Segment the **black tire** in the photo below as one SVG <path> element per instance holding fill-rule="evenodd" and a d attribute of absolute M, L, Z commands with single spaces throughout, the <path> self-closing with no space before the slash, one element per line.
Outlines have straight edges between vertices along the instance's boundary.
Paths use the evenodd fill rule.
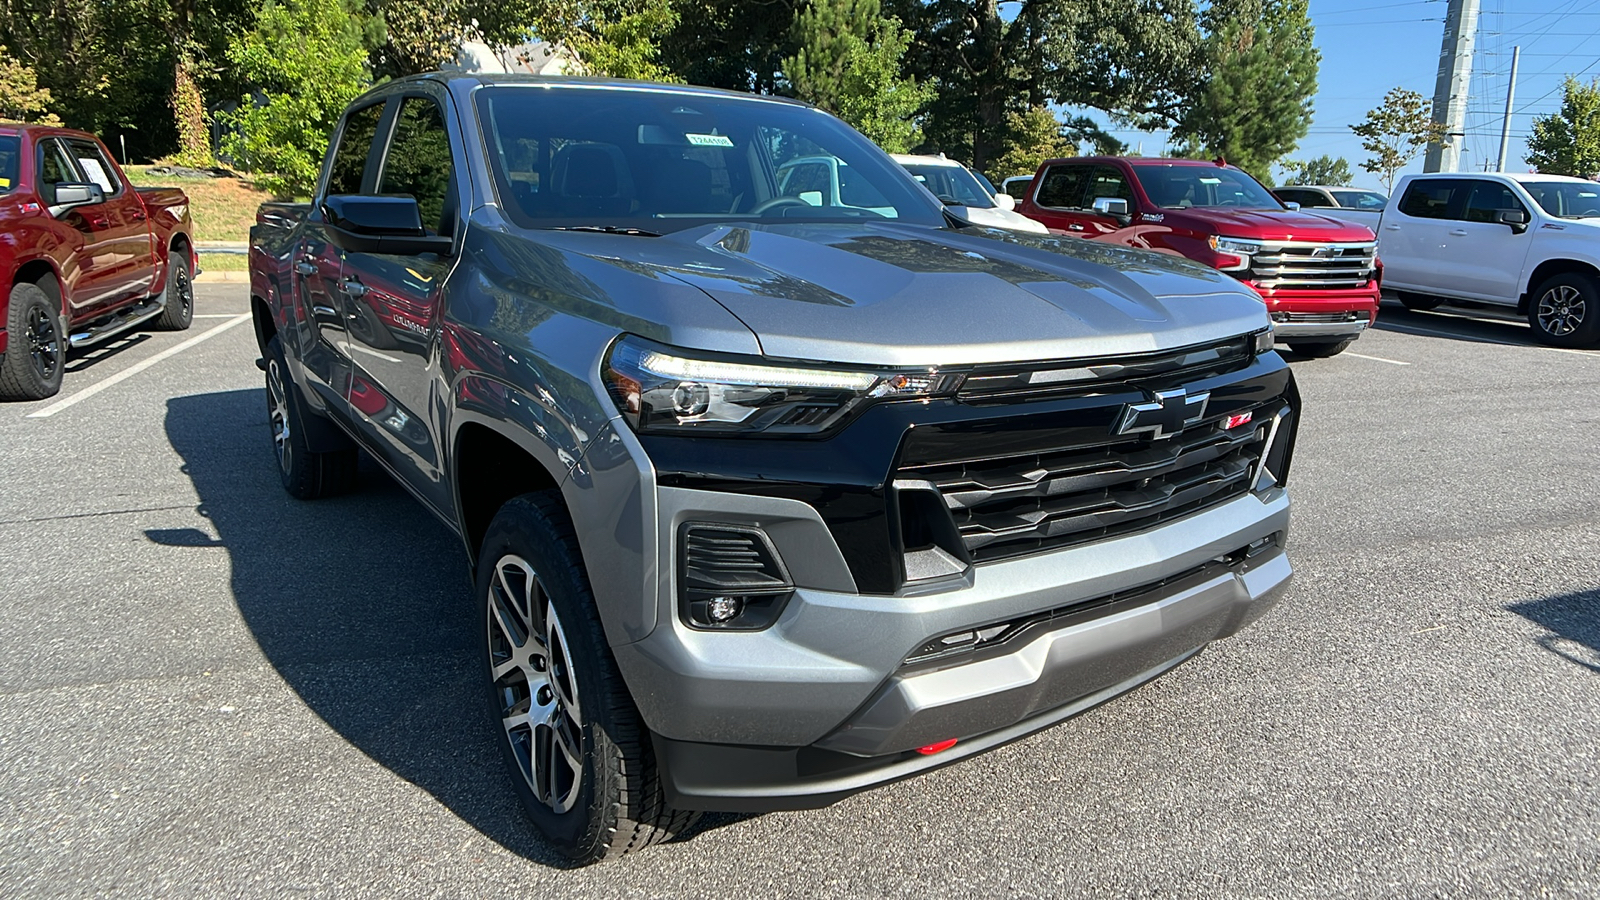
<path fill-rule="evenodd" d="M 1415 311 L 1429 311 L 1437 308 L 1444 302 L 1443 298 L 1407 292 L 1399 292 L 1398 297 L 1401 303 L 1408 309 Z"/>
<path fill-rule="evenodd" d="M 667 840 L 691 827 L 699 814 L 667 807 L 648 732 L 617 669 L 599 619 L 572 526 L 558 492 L 525 494 L 506 503 L 490 524 L 479 555 L 477 587 L 491 722 L 516 792 L 530 818 L 557 852 L 576 866 L 600 862 Z M 577 765 L 556 758 L 558 743 L 578 750 L 566 759 L 581 760 Z M 548 763 L 543 771 L 536 765 L 542 747 Z M 549 802 L 536 795 L 534 783 L 540 782 Z M 560 765 L 553 780 L 545 777 L 551 765 Z"/>
<path fill-rule="evenodd" d="M 1527 315 L 1534 337 L 1544 343 L 1560 347 L 1576 348 L 1591 347 L 1600 342 L 1600 289 L 1593 278 L 1579 273 L 1561 273 L 1546 279 L 1529 300 Z"/>
<path fill-rule="evenodd" d="M 13 286 L 10 292 L 7 319 L 8 346 L 0 365 L 0 400 L 25 401 L 45 399 L 59 392 L 63 377 L 67 344 L 63 329 L 60 305 L 38 284 L 24 283 Z"/>
<path fill-rule="evenodd" d="M 192 324 L 194 312 L 194 297 L 193 284 L 186 252 L 174 247 L 169 253 L 170 265 L 166 286 L 163 292 L 165 307 L 155 322 L 156 327 L 162 330 L 175 331 L 187 330 Z"/>
<path fill-rule="evenodd" d="M 266 380 L 269 427 L 281 481 L 286 491 L 297 499 L 310 500 L 346 492 L 355 484 L 357 476 L 358 451 L 353 447 L 327 452 L 314 452 L 307 446 L 305 420 L 307 415 L 297 387 L 289 374 L 279 337 L 275 336 L 268 343 Z"/>
<path fill-rule="evenodd" d="M 1354 342 L 1356 338 L 1348 338 L 1330 341 L 1295 341 L 1289 344 L 1294 353 L 1301 356 L 1311 358 L 1328 358 L 1342 353 Z"/>

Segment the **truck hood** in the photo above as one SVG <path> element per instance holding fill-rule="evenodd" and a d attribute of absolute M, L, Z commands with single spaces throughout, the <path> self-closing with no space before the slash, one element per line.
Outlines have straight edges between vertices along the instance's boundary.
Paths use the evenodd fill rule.
<path fill-rule="evenodd" d="M 1324 216 L 1301 211 L 1285 211 L 1207 208 L 1202 212 L 1197 210 L 1166 214 L 1169 224 L 1177 220 L 1204 233 L 1214 233 L 1220 236 L 1257 240 L 1278 241 L 1366 242 L 1374 239 L 1366 227 Z"/>
<path fill-rule="evenodd" d="M 1263 302 L 1235 280 L 1182 258 L 1086 241 L 983 228 L 939 229 L 889 223 L 841 224 L 709 225 L 687 229 L 662 238 L 613 237 L 603 242 L 608 252 L 629 251 L 625 256 L 594 255 L 626 267 L 646 267 L 702 290 L 749 327 L 767 356 L 873 365 L 935 366 L 1127 354 L 1164 350 L 1228 337 L 1269 327 Z"/>

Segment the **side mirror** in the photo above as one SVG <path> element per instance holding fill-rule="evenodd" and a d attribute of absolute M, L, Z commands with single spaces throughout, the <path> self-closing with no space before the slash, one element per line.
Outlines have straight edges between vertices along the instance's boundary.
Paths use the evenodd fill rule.
<path fill-rule="evenodd" d="M 1131 221 L 1128 201 L 1120 198 L 1099 197 L 1093 200 L 1092 208 L 1095 213 L 1113 218 L 1121 225 L 1128 225 Z"/>
<path fill-rule="evenodd" d="M 1519 209 L 1497 209 L 1494 214 L 1494 219 L 1496 223 L 1508 225 L 1514 233 L 1520 234 L 1527 230 L 1528 217 L 1526 211 Z"/>
<path fill-rule="evenodd" d="M 1015 198 L 1003 192 L 994 196 L 995 205 L 1002 210 L 1011 211 L 1015 210 L 1016 202 Z"/>
<path fill-rule="evenodd" d="M 429 235 L 422 226 L 419 207 L 415 198 L 407 196 L 333 195 L 324 198 L 321 207 L 322 216 L 329 227 L 329 241 L 348 251 L 398 255 L 449 254 L 454 240 L 447 235 Z"/>
<path fill-rule="evenodd" d="M 50 207 L 52 213 L 57 215 L 72 207 L 98 204 L 104 202 L 104 192 L 100 186 L 92 183 L 61 183 L 55 185 L 54 200 Z"/>
<path fill-rule="evenodd" d="M 1291 211 L 1295 211 L 1302 208 L 1300 203 L 1291 201 L 1283 201 L 1285 208 Z"/>

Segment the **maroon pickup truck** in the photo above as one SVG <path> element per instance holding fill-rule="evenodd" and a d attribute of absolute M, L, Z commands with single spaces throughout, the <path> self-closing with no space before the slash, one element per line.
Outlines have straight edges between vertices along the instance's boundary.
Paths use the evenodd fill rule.
<path fill-rule="evenodd" d="M 146 323 L 168 330 L 188 329 L 193 317 L 192 273 L 198 269 L 187 197 L 179 188 L 133 188 L 102 144 L 91 134 L 59 128 L 0 123 L 0 272 L 9 288 L 0 292 L 0 400 L 38 400 L 59 392 L 67 350 L 90 346 Z"/>

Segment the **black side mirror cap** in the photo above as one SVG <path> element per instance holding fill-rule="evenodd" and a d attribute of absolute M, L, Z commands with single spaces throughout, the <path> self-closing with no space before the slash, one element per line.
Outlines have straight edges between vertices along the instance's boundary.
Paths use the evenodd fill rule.
<path fill-rule="evenodd" d="M 429 235 L 422 226 L 419 207 L 415 198 L 407 196 L 331 195 L 324 198 L 320 206 L 323 217 L 329 228 L 329 241 L 347 251 L 402 255 L 420 255 L 426 253 L 448 255 L 453 247 L 453 238 L 446 235 Z"/>

